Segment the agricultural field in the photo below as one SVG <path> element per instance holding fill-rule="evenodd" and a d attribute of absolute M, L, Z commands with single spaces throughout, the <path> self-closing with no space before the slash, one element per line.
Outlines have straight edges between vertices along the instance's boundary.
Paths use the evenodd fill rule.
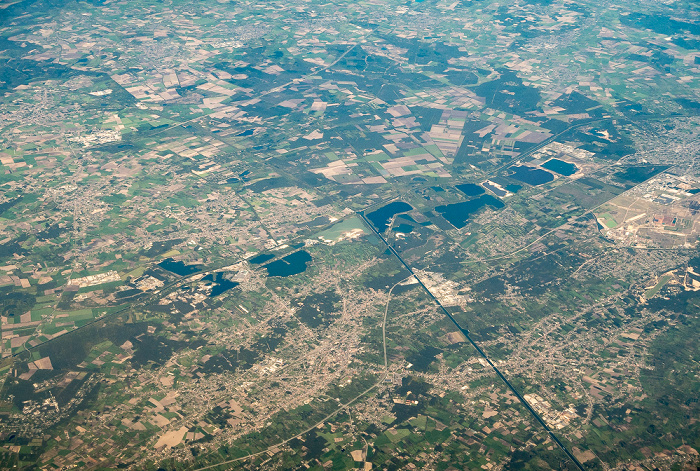
<path fill-rule="evenodd" d="M 489 1 L 188 2 L 19 0 L 0 5 L 0 469 L 271 470 L 696 470 L 700 465 L 699 378 L 700 280 L 700 10 L 695 2 Z"/>

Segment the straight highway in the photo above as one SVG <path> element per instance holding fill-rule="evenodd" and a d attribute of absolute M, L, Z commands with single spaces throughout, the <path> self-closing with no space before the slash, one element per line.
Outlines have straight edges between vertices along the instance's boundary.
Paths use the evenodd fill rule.
<path fill-rule="evenodd" d="M 418 282 L 423 289 L 449 319 L 465 336 L 469 342 L 522 404 L 540 424 L 547 432 L 560 449 L 564 452 L 580 471 L 585 471 L 581 463 L 556 436 L 550 428 L 519 392 L 498 369 L 485 353 L 471 337 L 469 330 L 462 327 L 423 283 L 420 279 L 398 253 L 375 228 L 365 216 L 363 211 L 359 211 L 358 214 L 375 235 L 377 235 L 390 251 Z"/>

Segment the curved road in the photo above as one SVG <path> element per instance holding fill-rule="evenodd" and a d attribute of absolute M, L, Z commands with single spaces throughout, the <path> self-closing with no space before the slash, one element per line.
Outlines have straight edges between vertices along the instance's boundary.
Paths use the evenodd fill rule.
<path fill-rule="evenodd" d="M 378 382 L 371 386 L 348 402 L 344 404 L 336 410 L 325 417 L 318 422 L 306 429 L 300 432 L 296 435 L 256 453 L 211 465 L 195 469 L 198 471 L 217 468 L 216 467 L 256 457 L 266 453 L 272 449 L 277 448 L 311 431 L 352 404 L 375 388 L 384 381 L 387 376 L 388 370 L 388 365 L 386 343 L 386 323 L 389 305 L 391 301 L 391 295 L 394 288 L 414 275 L 410 275 L 392 286 L 388 293 L 388 297 L 383 318 L 382 327 L 383 350 L 384 356 L 384 373 Z"/>

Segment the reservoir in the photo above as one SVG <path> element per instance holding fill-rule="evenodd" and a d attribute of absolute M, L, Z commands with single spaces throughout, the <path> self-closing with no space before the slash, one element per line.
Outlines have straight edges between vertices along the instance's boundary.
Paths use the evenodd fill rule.
<path fill-rule="evenodd" d="M 311 256 L 305 249 L 288 255 L 283 258 L 270 263 L 264 266 L 270 276 L 286 277 L 302 273 L 307 269 L 307 263 L 313 260 Z"/>
<path fill-rule="evenodd" d="M 273 254 L 260 254 L 248 260 L 250 263 L 257 264 L 261 264 L 266 262 L 270 260 L 275 257 Z"/>
<path fill-rule="evenodd" d="M 224 273 L 207 274 L 203 279 L 205 281 L 210 281 L 214 283 L 214 285 L 209 296 L 213 297 L 217 296 L 230 289 L 238 285 L 238 282 L 231 281 L 223 277 Z"/>
<path fill-rule="evenodd" d="M 393 216 L 404 212 L 411 211 L 413 208 L 405 202 L 397 201 L 389 204 L 370 213 L 366 214 L 367 219 L 370 220 L 380 233 L 384 232 L 388 227 L 389 222 Z"/>
<path fill-rule="evenodd" d="M 554 179 L 554 175 L 544 170 L 528 166 L 523 165 L 519 166 L 514 166 L 509 169 L 514 173 L 506 176 L 531 185 L 536 186 L 550 182 Z"/>
<path fill-rule="evenodd" d="M 573 164 L 557 159 L 550 159 L 550 160 L 541 165 L 541 167 L 559 174 L 565 176 L 570 176 L 574 174 L 579 170 L 577 166 Z"/>
<path fill-rule="evenodd" d="M 455 185 L 455 187 L 462 192 L 467 196 L 477 196 L 486 192 L 481 186 L 475 184 L 469 183 L 463 184 Z"/>
<path fill-rule="evenodd" d="M 404 234 L 408 234 L 412 232 L 413 230 L 413 226 L 409 224 L 403 223 L 393 229 L 394 232 L 399 232 Z"/>
<path fill-rule="evenodd" d="M 523 187 L 520 185 L 514 184 L 510 184 L 505 187 L 507 191 L 508 191 L 515 194 L 516 193 Z"/>
<path fill-rule="evenodd" d="M 456 228 L 460 229 L 464 227 L 471 215 L 476 213 L 484 207 L 489 206 L 495 209 L 499 209 L 504 207 L 504 203 L 497 198 L 490 195 L 483 195 L 478 198 L 463 202 L 435 207 L 435 211 L 439 213 Z"/>
<path fill-rule="evenodd" d="M 158 264 L 158 266 L 166 270 L 176 274 L 180 276 L 186 276 L 200 271 L 200 267 L 193 265 L 187 265 L 181 261 L 176 261 L 171 258 L 167 258 Z"/>

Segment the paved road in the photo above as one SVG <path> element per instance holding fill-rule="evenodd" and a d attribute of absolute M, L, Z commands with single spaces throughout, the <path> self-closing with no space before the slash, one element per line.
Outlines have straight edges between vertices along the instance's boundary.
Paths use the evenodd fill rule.
<path fill-rule="evenodd" d="M 251 458 L 265 454 L 271 450 L 279 447 L 294 439 L 299 437 L 311 431 L 320 425 L 324 423 L 329 419 L 348 407 L 362 397 L 378 386 L 383 381 L 385 374 L 378 382 L 371 386 L 351 400 L 343 405 L 333 412 L 329 414 L 320 421 L 306 429 L 296 435 L 269 447 L 262 451 L 252 454 L 226 461 L 199 468 L 196 468 L 196 471 L 211 469 Z"/>
<path fill-rule="evenodd" d="M 541 425 L 547 432 L 552 439 L 577 467 L 580 471 L 584 471 L 584 469 L 579 461 L 556 436 L 540 416 L 522 396 L 519 392 L 508 380 L 492 362 L 485 353 L 476 343 L 471 337 L 468 329 L 463 328 L 428 289 L 415 274 L 412 269 L 402 258 L 396 251 L 365 217 L 364 212 L 358 212 L 358 214 L 369 228 L 377 235 L 392 253 L 401 263 L 416 279 L 421 286 L 450 320 L 465 336 L 472 346 L 476 349 L 479 354 L 489 365 L 521 403 Z"/>

